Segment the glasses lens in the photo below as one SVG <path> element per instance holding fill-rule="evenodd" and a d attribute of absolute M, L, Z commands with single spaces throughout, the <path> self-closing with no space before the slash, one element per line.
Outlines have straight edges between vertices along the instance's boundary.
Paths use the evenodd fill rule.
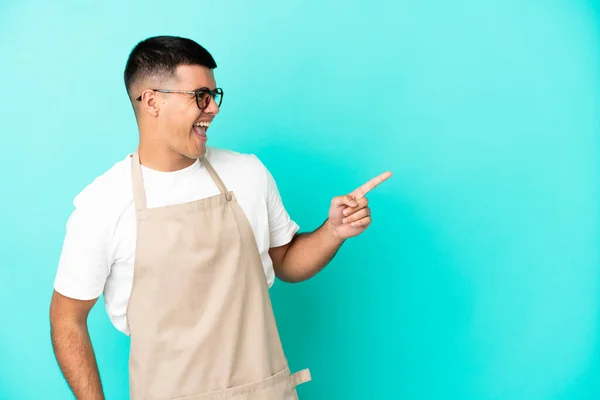
<path fill-rule="evenodd" d="M 222 95 L 223 93 L 221 89 L 215 89 L 217 90 L 213 93 L 213 97 L 216 104 L 220 107 L 221 105 L 222 99 Z"/>
<path fill-rule="evenodd" d="M 196 98 L 198 107 L 203 110 L 204 109 L 209 105 L 210 101 L 210 96 L 208 92 L 204 91 L 201 91 L 196 93 Z"/>
<path fill-rule="evenodd" d="M 218 107 L 220 107 L 222 99 L 222 90 L 218 89 L 213 92 L 205 91 L 201 91 L 196 94 L 197 104 L 200 109 L 204 109 L 208 107 L 211 99 L 211 95 Z"/>

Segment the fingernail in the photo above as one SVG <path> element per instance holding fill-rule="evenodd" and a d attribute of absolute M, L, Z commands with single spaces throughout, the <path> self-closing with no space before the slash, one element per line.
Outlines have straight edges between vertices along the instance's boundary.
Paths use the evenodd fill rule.
<path fill-rule="evenodd" d="M 342 220 L 343 224 L 347 223 L 347 218 L 345 218 Z"/>
<path fill-rule="evenodd" d="M 357 224 L 356 222 L 352 222 L 354 223 L 350 223 L 352 224 L 350 225 L 354 227 L 358 225 Z"/>
<path fill-rule="evenodd" d="M 346 208 L 343 212 L 343 213 L 346 217 L 349 213 L 349 210 L 347 209 Z"/>

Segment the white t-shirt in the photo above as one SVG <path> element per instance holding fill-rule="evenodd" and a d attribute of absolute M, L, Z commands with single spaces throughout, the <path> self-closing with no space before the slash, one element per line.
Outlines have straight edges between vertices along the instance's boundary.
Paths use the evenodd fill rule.
<path fill-rule="evenodd" d="M 105 306 L 110 319 L 116 328 L 124 333 L 129 334 L 126 311 L 132 284 L 135 246 L 136 242 L 136 219 L 131 178 L 131 158 L 128 156 L 97 178 L 74 198 L 75 208 L 69 218 L 54 285 L 56 291 L 68 297 L 84 300 L 94 299 L 104 294 Z M 269 248 L 282 246 L 290 242 L 299 227 L 289 216 L 283 205 L 276 183 L 268 170 L 256 156 L 208 147 L 206 156 L 229 190 L 233 191 L 253 230 L 269 287 L 273 284 L 275 278 L 271 260 L 268 253 Z M 148 208 L 179 204 L 217 195 L 219 191 L 204 166 L 197 160 L 192 166 L 173 172 L 160 172 L 141 166 Z"/>

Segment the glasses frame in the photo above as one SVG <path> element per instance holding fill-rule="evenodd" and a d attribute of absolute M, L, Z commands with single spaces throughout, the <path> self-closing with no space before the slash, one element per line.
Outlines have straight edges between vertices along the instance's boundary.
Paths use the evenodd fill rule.
<path fill-rule="evenodd" d="M 194 91 L 175 90 L 163 89 L 148 89 L 157 92 L 171 94 L 169 93 L 185 94 L 194 95 L 196 99 L 196 104 L 200 110 L 204 110 L 206 107 L 200 107 L 200 101 L 201 95 L 206 93 L 210 94 L 212 100 L 216 102 L 215 97 L 219 94 L 219 101 L 217 107 L 221 106 L 223 98 L 223 92 L 222 88 L 218 88 L 211 90 L 205 87 Z M 141 101 L 142 97 L 141 95 L 135 100 Z"/>

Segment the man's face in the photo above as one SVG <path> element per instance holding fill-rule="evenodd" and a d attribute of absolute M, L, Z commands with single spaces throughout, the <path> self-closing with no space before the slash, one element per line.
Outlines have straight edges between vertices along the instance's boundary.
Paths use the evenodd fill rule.
<path fill-rule="evenodd" d="M 160 105 L 160 110 L 158 116 L 158 131 L 161 136 L 160 141 L 169 147 L 171 151 L 191 159 L 195 159 L 205 154 L 207 138 L 206 132 L 210 123 L 219 112 L 219 108 L 212 98 L 207 107 L 202 110 L 198 107 L 196 98 L 193 94 L 171 93 L 157 93 L 157 99 Z M 215 89 L 216 85 L 213 71 L 205 67 L 194 65 L 183 65 L 178 67 L 176 73 L 177 79 L 170 80 L 169 84 L 160 89 L 192 91 L 202 88 Z"/>

